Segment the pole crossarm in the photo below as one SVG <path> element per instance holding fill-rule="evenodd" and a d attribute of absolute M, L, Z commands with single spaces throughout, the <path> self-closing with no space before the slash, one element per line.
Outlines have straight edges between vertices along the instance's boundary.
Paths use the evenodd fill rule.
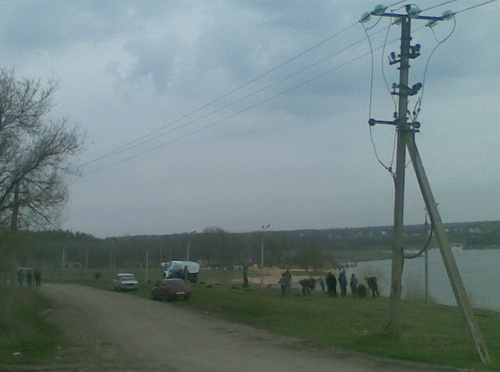
<path fill-rule="evenodd" d="M 389 13 L 378 14 L 375 12 L 371 12 L 371 15 L 384 17 L 399 18 L 409 18 L 419 20 L 429 20 L 442 21 L 446 19 L 444 17 L 430 16 L 415 16 L 407 14 Z"/>

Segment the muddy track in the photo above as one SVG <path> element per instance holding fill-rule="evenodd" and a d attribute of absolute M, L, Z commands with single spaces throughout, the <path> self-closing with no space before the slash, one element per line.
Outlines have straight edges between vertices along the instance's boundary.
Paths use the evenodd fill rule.
<path fill-rule="evenodd" d="M 446 368 L 433 368 L 422 365 L 369 357 L 340 350 L 319 348 L 294 338 L 275 335 L 267 331 L 225 322 L 178 307 L 172 304 L 148 300 L 124 293 L 118 293 L 74 285 L 62 285 L 48 284 L 42 287 L 42 293 L 56 301 L 57 306 L 45 315 L 63 329 L 68 343 L 61 346 L 56 359 L 36 366 L 7 366 L 4 370 L 63 371 L 122 371 L 221 372 L 230 371 L 247 372 L 266 371 L 301 372 L 309 370 L 317 372 L 326 371 L 408 371 L 453 370 Z"/>

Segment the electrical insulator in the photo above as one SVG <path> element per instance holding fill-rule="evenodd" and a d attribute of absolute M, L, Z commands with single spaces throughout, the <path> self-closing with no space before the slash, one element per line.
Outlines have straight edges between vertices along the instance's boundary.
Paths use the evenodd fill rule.
<path fill-rule="evenodd" d="M 420 15 L 421 11 L 419 7 L 417 6 L 411 6 L 411 8 L 408 13 L 408 16 L 411 18 L 416 18 Z"/>
<path fill-rule="evenodd" d="M 367 12 L 364 12 L 359 21 L 360 23 L 364 23 L 369 21 L 371 18 L 371 13 Z"/>
<path fill-rule="evenodd" d="M 453 18 L 454 16 L 454 12 L 450 10 L 448 10 L 443 12 L 442 17 L 445 20 L 449 20 Z"/>
<path fill-rule="evenodd" d="M 435 26 L 436 24 L 437 26 L 438 21 L 436 20 L 431 20 L 427 22 L 426 27 L 430 27 L 431 28 Z"/>
<path fill-rule="evenodd" d="M 385 5 L 382 4 L 378 4 L 374 9 L 373 14 L 379 16 L 385 13 L 385 12 L 387 8 Z"/>

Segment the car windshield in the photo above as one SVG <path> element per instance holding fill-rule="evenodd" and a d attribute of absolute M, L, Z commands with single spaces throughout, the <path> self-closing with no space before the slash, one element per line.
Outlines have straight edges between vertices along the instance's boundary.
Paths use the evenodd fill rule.
<path fill-rule="evenodd" d="M 186 283 L 181 279 L 166 279 L 162 281 L 162 284 L 167 285 L 183 285 Z"/>
<path fill-rule="evenodd" d="M 136 280 L 134 275 L 130 274 L 131 275 L 122 275 L 118 276 L 118 279 L 121 280 Z"/>

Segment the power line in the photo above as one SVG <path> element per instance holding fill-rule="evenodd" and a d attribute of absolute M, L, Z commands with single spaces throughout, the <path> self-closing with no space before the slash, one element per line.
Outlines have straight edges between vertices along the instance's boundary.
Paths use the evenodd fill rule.
<path fill-rule="evenodd" d="M 447 1 L 443 3 L 429 7 L 429 8 L 422 9 L 421 12 L 423 12 L 437 8 L 457 1 L 459 0 L 450 0 L 448 1 Z"/>
<path fill-rule="evenodd" d="M 94 174 L 110 168 L 117 165 L 127 162 L 133 159 L 157 150 L 168 145 L 212 127 L 228 120 L 274 99 L 288 93 L 325 76 L 339 69 L 357 61 L 371 54 L 367 52 L 344 63 L 305 81 L 292 87 L 243 109 L 211 123 L 178 137 L 149 149 L 116 162 L 109 165 L 87 173 L 85 175 Z M 380 49 L 383 47 L 381 46 L 373 50 L 375 51 Z M 398 41 L 396 39 L 390 42 Z"/>
<path fill-rule="evenodd" d="M 322 77 L 334 71 L 358 60 L 368 55 L 374 51 L 371 51 L 353 59 L 333 69 L 327 71 L 266 99 L 223 118 L 159 145 L 106 166 L 90 172 L 85 175 L 93 174 L 133 159 L 146 154 L 214 126 L 272 100 Z M 179 126 L 161 135 L 162 136 L 169 134 L 176 130 L 180 129 L 222 110 L 275 85 L 329 58 L 357 44 L 363 40 L 361 40 L 341 50 L 299 70 L 292 74 L 284 78 L 221 108 L 185 124 Z M 248 85 L 262 77 L 265 76 L 320 45 L 353 27 L 354 24 L 314 45 L 274 68 L 239 87 L 202 107 L 205 108 L 211 104 Z M 109 153 L 90 162 L 85 163 L 82 166 L 93 163 L 113 155 L 115 153 Z M 493 0 L 459 11 L 463 12 L 498 0 Z M 123 148 L 118 152 L 114 152 L 119 153 L 149 142 L 152 140 L 148 140 L 129 148 Z M 181 119 L 176 120 L 151 133 L 156 133 Z M 135 143 L 152 134 L 148 134 L 130 143 Z M 182 117 L 185 118 L 202 109 L 200 108 Z M 373 50 L 385 48 L 386 42 L 384 42 L 384 46 L 379 47 Z M 404 2 L 402 1 L 395 4 Z"/>
<path fill-rule="evenodd" d="M 436 36 L 432 27 L 431 26 L 431 30 L 437 42 L 436 46 L 433 49 L 429 55 L 425 65 L 422 83 L 422 87 L 419 98 L 416 103 L 414 107 L 412 120 L 415 122 L 420 112 L 424 94 L 425 88 L 425 83 L 427 75 L 429 64 L 430 66 L 430 61 L 432 57 L 438 48 L 452 36 L 456 28 L 456 19 L 453 15 L 453 27 L 451 31 L 445 38 L 441 40 L 437 40 Z"/>
<path fill-rule="evenodd" d="M 491 0 L 486 2 L 485 2 L 472 6 L 468 8 L 463 9 L 453 13 L 454 15 L 471 10 L 477 8 L 481 7 L 488 4 L 492 3 L 499 0 Z"/>
<path fill-rule="evenodd" d="M 304 67 L 266 86 L 224 106 L 187 122 L 176 127 L 153 138 L 138 142 L 125 148 L 116 151 L 105 157 L 108 157 L 122 153 L 146 144 L 158 139 L 159 138 L 186 127 L 194 123 L 211 116 L 260 93 L 268 89 L 277 85 L 282 82 L 307 70 L 361 43 L 365 40 L 361 39 L 339 50 L 320 59 L 315 62 Z M 374 33 L 374 35 L 384 30 L 384 28 Z M 92 162 L 98 161 L 96 160 Z"/>
<path fill-rule="evenodd" d="M 219 101 L 259 80 L 295 60 L 347 31 L 357 25 L 357 22 L 324 39 L 317 43 L 269 70 L 259 75 L 240 86 L 207 103 L 192 111 L 175 119 L 159 128 L 140 137 L 116 149 L 93 160 L 80 165 L 82 167 L 94 163 L 98 161 L 120 153 L 134 147 L 139 142 L 156 134 L 166 128 L 182 120 L 187 118 Z"/>

